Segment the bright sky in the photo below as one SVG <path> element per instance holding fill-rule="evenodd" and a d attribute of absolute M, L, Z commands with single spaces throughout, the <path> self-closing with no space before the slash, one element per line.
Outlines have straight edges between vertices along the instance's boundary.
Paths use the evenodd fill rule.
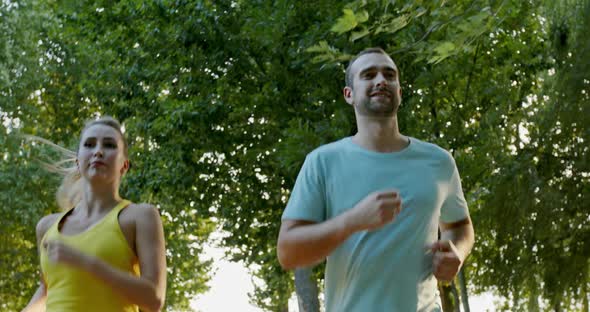
<path fill-rule="evenodd" d="M 206 312 L 224 312 L 229 311 L 258 312 L 262 310 L 250 304 L 249 299 L 247 294 L 253 292 L 254 288 L 250 277 L 243 263 L 230 262 L 224 259 L 222 249 L 208 246 L 205 249 L 206 257 L 214 258 L 214 264 L 215 274 L 210 282 L 210 290 L 203 295 L 199 296 L 192 301 L 191 305 L 195 311 Z"/>
<path fill-rule="evenodd" d="M 214 260 L 214 265 L 216 272 L 210 283 L 210 291 L 196 298 L 192 302 L 193 311 L 208 312 L 224 312 L 229 311 L 252 312 L 262 312 L 263 310 L 251 305 L 247 294 L 254 289 L 251 279 L 243 263 L 234 263 L 223 259 L 223 249 L 207 246 L 206 245 L 205 250 L 206 255 Z M 497 311 L 493 307 L 495 298 L 489 294 L 484 294 L 479 296 L 470 296 L 469 300 L 471 312 L 493 312 Z M 297 303 L 294 298 L 289 304 L 290 312 L 298 312 Z"/>

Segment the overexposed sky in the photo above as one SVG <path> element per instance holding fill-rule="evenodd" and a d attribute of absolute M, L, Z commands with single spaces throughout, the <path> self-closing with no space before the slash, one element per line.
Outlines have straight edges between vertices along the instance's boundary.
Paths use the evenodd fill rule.
<path fill-rule="evenodd" d="M 242 262 L 231 262 L 223 258 L 224 254 L 223 249 L 214 246 L 214 243 L 204 246 L 205 258 L 209 258 L 213 259 L 213 269 L 214 275 L 209 283 L 210 289 L 208 292 L 193 299 L 191 305 L 194 311 L 205 312 L 225 312 L 229 311 L 252 312 L 258 312 L 263 311 L 249 303 L 248 293 L 253 292 L 254 288 L 251 278 L 245 266 Z M 214 241 L 223 238 L 219 232 L 214 232 L 211 239 Z"/>
<path fill-rule="evenodd" d="M 258 312 L 262 310 L 250 304 L 249 299 L 247 294 L 253 292 L 253 286 L 247 271 L 242 263 L 233 263 L 226 260 L 215 259 L 214 267 L 218 270 L 210 283 L 211 288 L 208 292 L 194 299 L 191 303 L 194 311 L 207 312 L 225 312 L 229 311 Z"/>

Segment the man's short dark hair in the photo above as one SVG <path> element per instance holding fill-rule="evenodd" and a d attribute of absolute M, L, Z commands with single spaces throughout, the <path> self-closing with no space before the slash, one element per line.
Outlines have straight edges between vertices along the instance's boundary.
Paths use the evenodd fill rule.
<path fill-rule="evenodd" d="M 381 54 L 388 55 L 386 51 L 379 47 L 373 47 L 365 49 L 364 49 L 351 59 L 346 69 L 345 76 L 345 83 L 347 87 L 351 87 L 351 89 L 353 85 L 353 81 L 354 77 L 353 77 L 351 72 L 351 68 L 354 62 L 361 56 L 367 54 L 373 53 L 377 53 Z"/>

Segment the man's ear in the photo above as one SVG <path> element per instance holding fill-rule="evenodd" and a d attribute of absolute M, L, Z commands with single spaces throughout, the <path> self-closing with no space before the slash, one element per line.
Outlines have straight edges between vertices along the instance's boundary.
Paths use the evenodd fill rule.
<path fill-rule="evenodd" d="M 343 95 L 345 100 L 348 104 L 353 105 L 353 96 L 354 92 L 352 88 L 348 86 L 347 86 L 343 88 Z"/>

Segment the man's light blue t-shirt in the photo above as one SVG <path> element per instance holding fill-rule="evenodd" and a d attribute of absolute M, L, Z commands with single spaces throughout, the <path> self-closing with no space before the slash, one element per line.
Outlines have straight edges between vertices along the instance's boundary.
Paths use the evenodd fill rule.
<path fill-rule="evenodd" d="M 334 217 L 351 208 L 371 193 L 391 189 L 397 189 L 402 199 L 402 210 L 394 221 L 377 230 L 357 232 L 351 236 L 328 256 L 325 277 L 325 297 L 326 311 L 389 311 L 393 312 L 422 311 L 440 311 L 436 280 L 432 273 L 432 255 L 426 248 L 437 240 L 439 221 L 450 223 L 467 218 L 469 214 L 454 159 L 448 152 L 435 145 L 411 138 L 408 146 L 399 152 L 380 153 L 367 150 L 352 142 L 351 136 L 323 146 L 308 154 L 297 179 L 282 219 L 303 220 L 322 222 Z"/>

